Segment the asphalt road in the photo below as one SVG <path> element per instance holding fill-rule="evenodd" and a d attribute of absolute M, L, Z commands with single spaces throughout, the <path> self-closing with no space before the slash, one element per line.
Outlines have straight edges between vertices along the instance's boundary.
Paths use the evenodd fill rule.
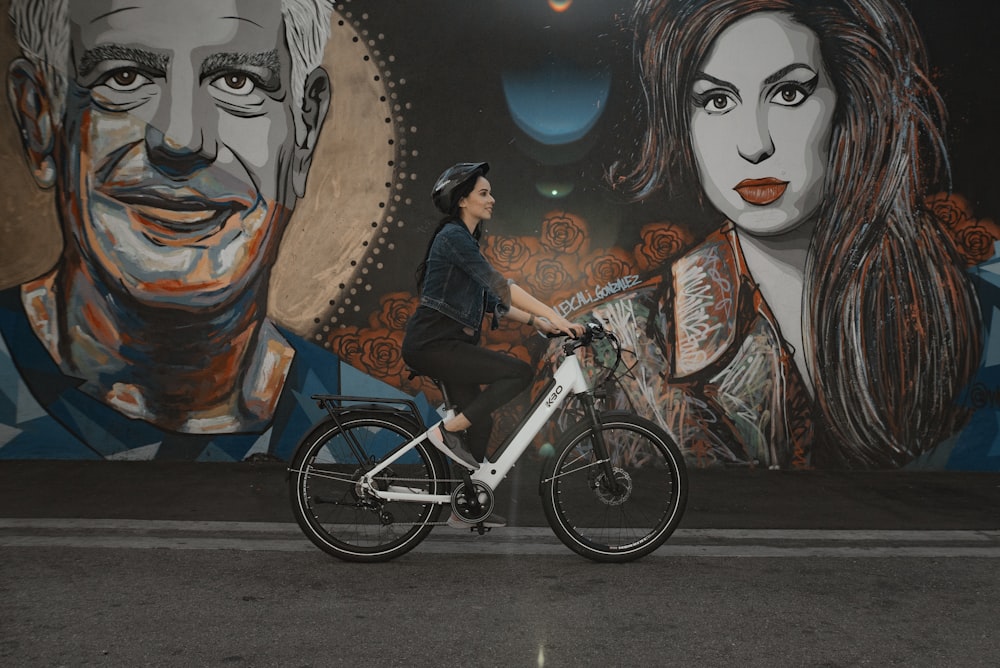
<path fill-rule="evenodd" d="M 998 539 L 979 557 L 942 553 L 933 557 L 829 553 L 823 556 L 654 556 L 626 565 L 596 565 L 567 551 L 530 555 L 504 547 L 494 552 L 436 551 L 432 543 L 388 564 L 362 565 L 336 561 L 305 544 L 302 549 L 200 545 L 189 534 L 186 547 L 115 547 L 2 544 L 3 575 L 0 579 L 0 664 L 19 666 L 723 666 L 996 666 L 1000 660 L 996 615 L 1000 591 Z M 498 537 L 454 536 L 481 545 Z"/>
<path fill-rule="evenodd" d="M 519 468 L 497 500 L 513 526 L 481 536 L 439 526 L 416 550 L 388 564 L 362 565 L 336 561 L 311 545 L 292 522 L 281 464 L 0 462 L 0 665 L 5 666 L 835 666 L 1000 666 L 997 614 L 1000 589 L 1000 478 L 997 474 L 693 472 L 688 512 L 670 542 L 641 561 L 620 565 L 594 564 L 567 550 L 543 524 L 534 473 Z"/>

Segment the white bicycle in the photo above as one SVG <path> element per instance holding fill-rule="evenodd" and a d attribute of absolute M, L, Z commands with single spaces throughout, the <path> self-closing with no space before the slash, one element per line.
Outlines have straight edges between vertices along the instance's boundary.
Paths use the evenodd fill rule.
<path fill-rule="evenodd" d="M 471 473 L 464 469 L 460 478 L 450 478 L 448 459 L 425 440 L 426 424 L 412 401 L 335 395 L 313 396 L 329 415 L 313 427 L 296 449 L 288 469 L 293 514 L 306 536 L 323 551 L 347 561 L 372 562 L 390 560 L 414 548 L 432 531 L 443 508 L 455 512 L 481 533 L 494 505 L 494 492 L 532 441 L 568 398 L 576 398 L 584 416 L 557 439 L 554 454 L 543 462 L 540 489 L 546 518 L 559 539 L 576 553 L 600 562 L 626 562 L 642 557 L 663 544 L 679 524 L 686 505 L 688 480 L 683 457 L 670 436 L 656 424 L 628 411 L 598 411 L 595 403 L 621 363 L 620 342 L 598 323 L 590 323 L 582 337 L 563 343 L 564 359 L 520 423 L 492 457 Z M 598 340 L 610 341 L 616 358 L 607 375 L 590 387 L 576 352 Z"/>

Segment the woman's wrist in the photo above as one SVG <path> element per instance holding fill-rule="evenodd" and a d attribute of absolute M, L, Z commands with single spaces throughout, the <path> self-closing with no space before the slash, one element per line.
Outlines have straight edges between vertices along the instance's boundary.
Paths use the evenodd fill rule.
<path fill-rule="evenodd" d="M 529 314 L 529 317 L 526 324 L 530 326 L 534 324 L 535 319 L 535 315 L 533 314 Z"/>

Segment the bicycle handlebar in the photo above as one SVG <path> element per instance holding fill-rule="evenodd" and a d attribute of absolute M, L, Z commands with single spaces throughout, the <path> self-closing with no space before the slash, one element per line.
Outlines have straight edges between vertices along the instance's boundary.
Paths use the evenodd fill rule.
<path fill-rule="evenodd" d="M 594 340 L 609 340 L 615 352 L 615 362 L 607 369 L 607 373 L 594 386 L 602 385 L 612 378 L 622 361 L 622 348 L 619 340 L 613 333 L 605 329 L 601 322 L 595 320 L 585 324 L 585 331 L 580 337 L 572 338 L 564 343 L 562 347 L 564 355 L 571 355 L 579 348 L 590 346 Z M 562 336 L 568 336 L 560 333 L 549 337 Z"/>
<path fill-rule="evenodd" d="M 572 342 L 584 341 L 583 345 L 588 345 L 590 341 L 602 339 L 611 334 L 606 331 L 601 323 L 595 320 L 584 325 L 585 329 L 584 334 L 579 337 L 572 337 L 564 332 L 546 333 L 538 332 L 543 336 L 551 339 L 563 337 L 570 338 Z"/>
<path fill-rule="evenodd" d="M 585 331 L 580 337 L 571 337 L 571 340 L 566 343 L 565 346 L 573 346 L 573 349 L 589 345 L 593 340 L 601 340 L 608 337 L 614 338 L 612 334 L 606 330 L 600 322 L 595 320 L 585 324 Z M 550 336 L 552 337 L 563 336 L 569 336 L 561 332 Z"/>

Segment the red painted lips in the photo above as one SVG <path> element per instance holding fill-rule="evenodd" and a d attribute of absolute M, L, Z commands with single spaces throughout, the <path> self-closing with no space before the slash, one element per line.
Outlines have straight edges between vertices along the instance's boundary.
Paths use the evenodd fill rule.
<path fill-rule="evenodd" d="M 742 181 L 734 188 L 743 200 L 750 204 L 757 206 L 766 206 L 778 200 L 785 192 L 788 182 L 771 177 L 759 179 L 746 179 Z"/>

